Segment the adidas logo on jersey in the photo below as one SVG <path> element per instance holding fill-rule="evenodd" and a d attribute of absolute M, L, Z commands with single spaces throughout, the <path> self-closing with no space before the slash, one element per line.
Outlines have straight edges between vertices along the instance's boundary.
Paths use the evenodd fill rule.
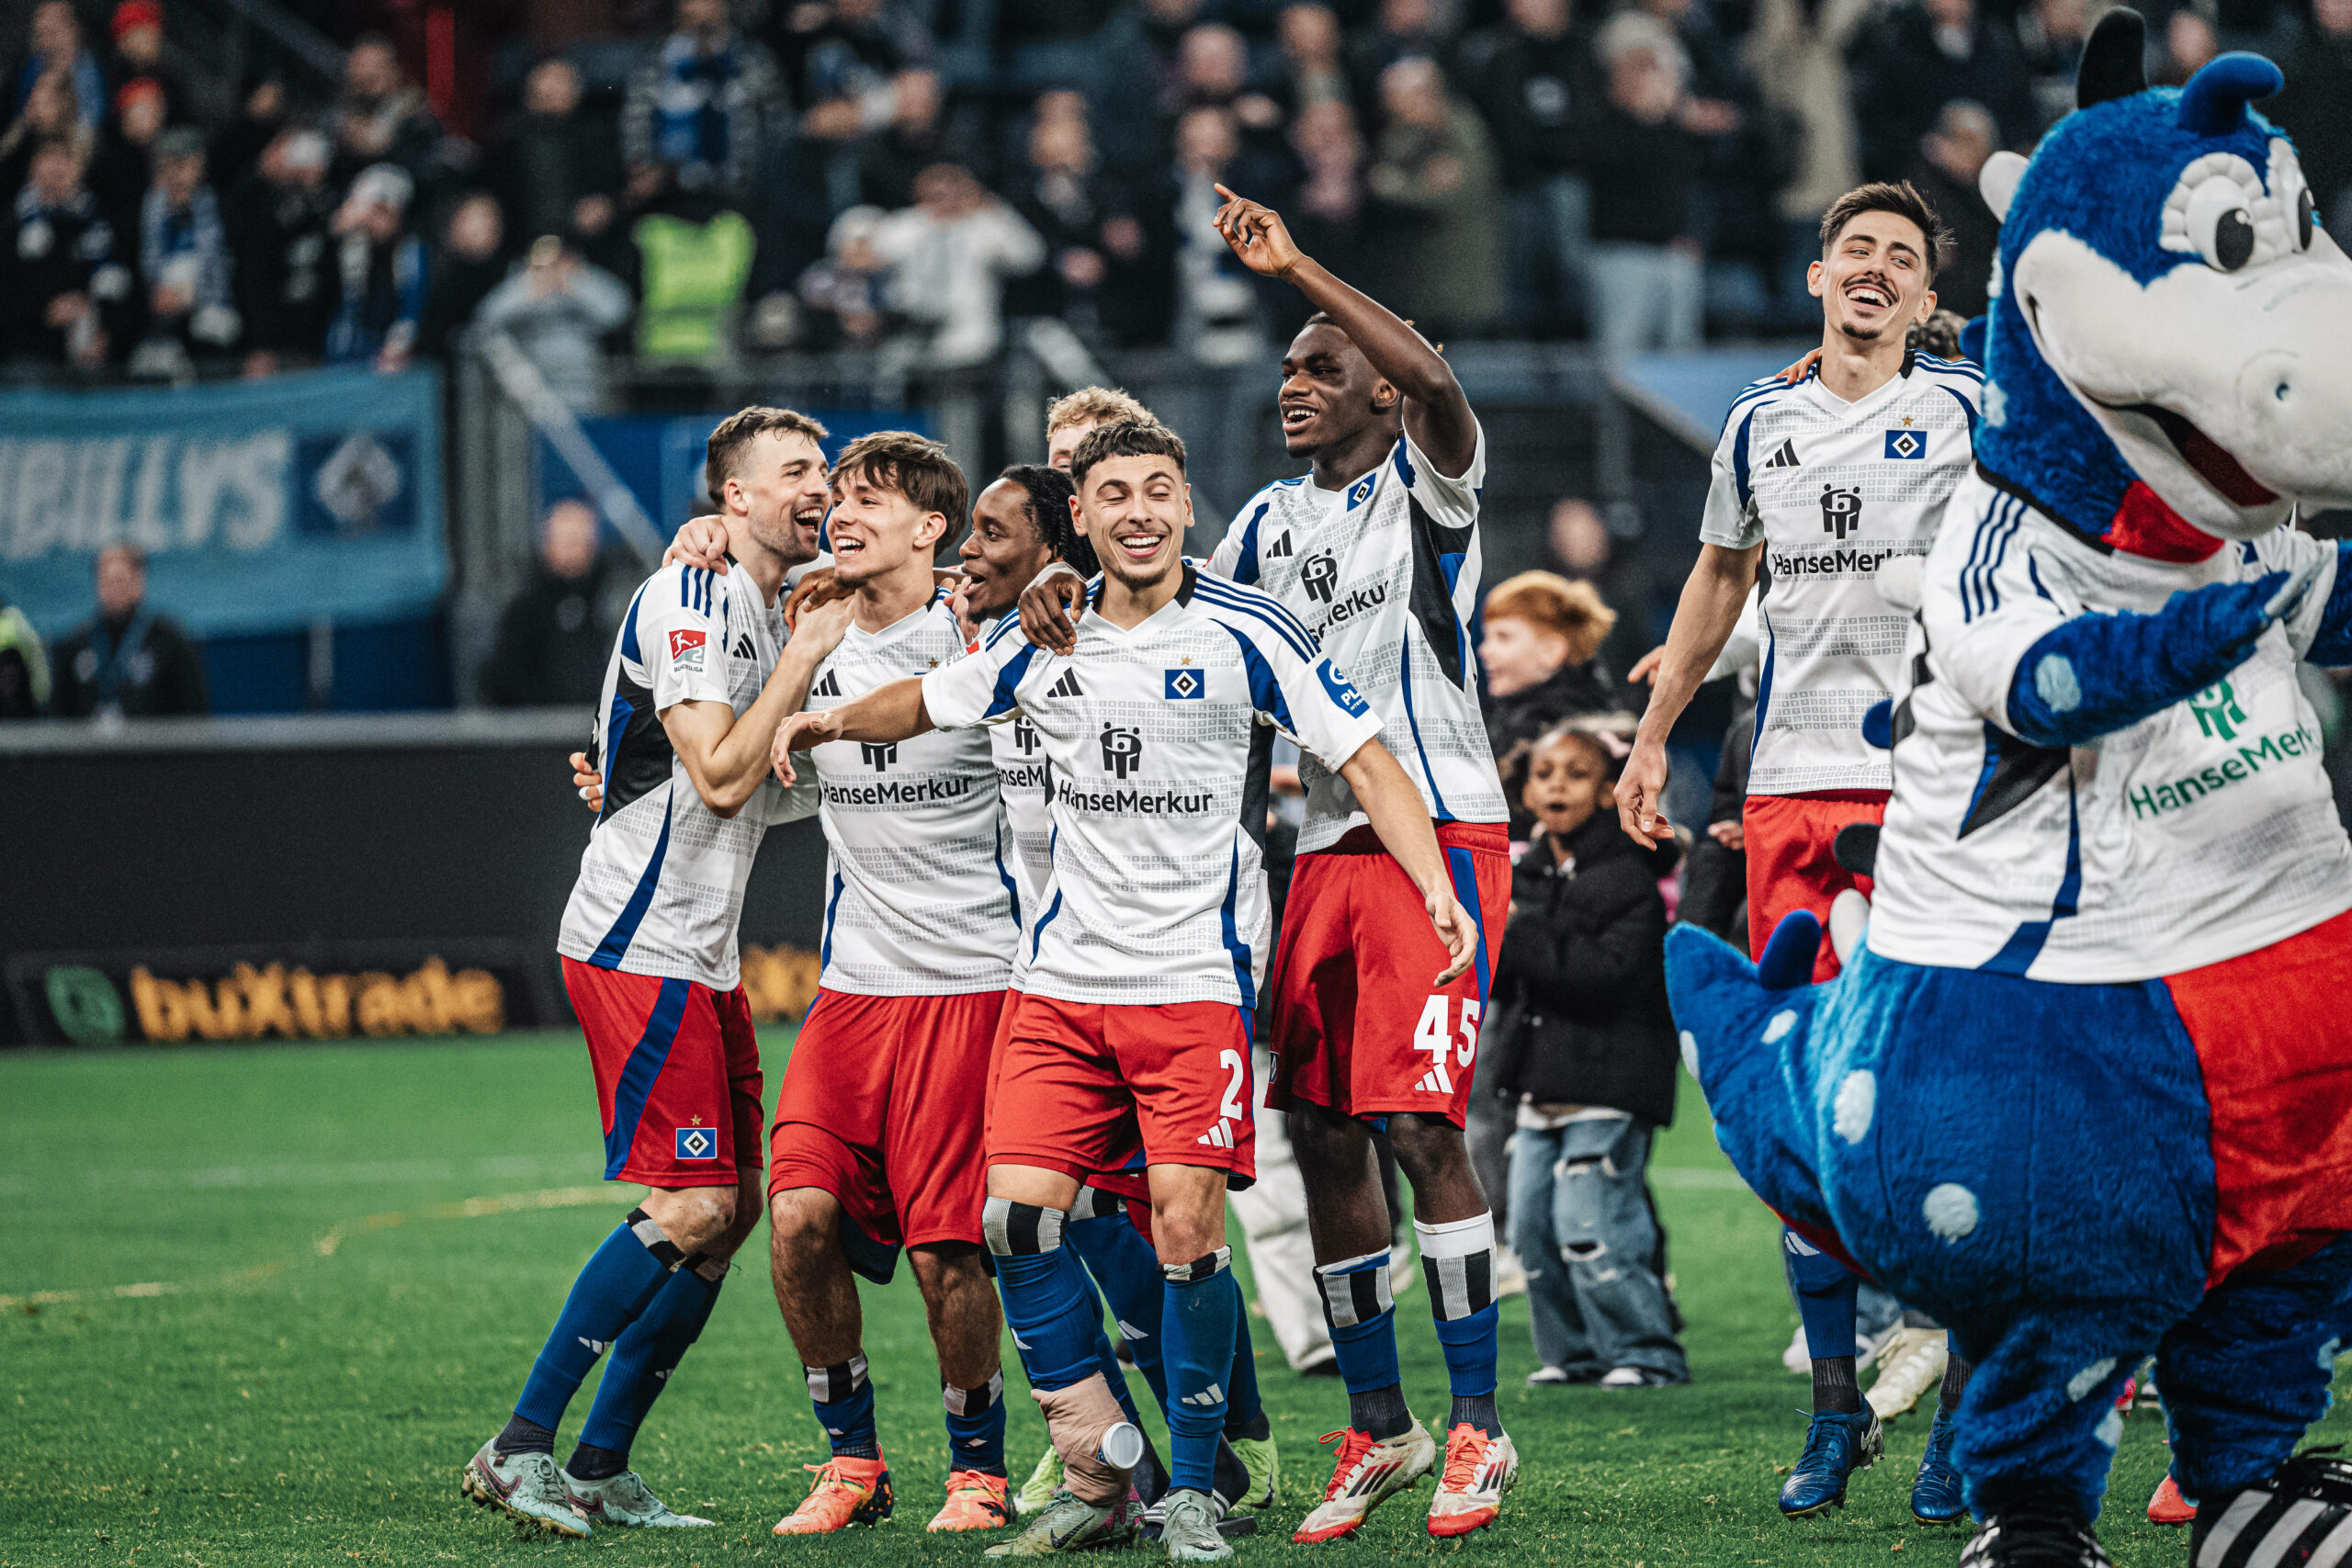
<path fill-rule="evenodd" d="M 1083 691 L 1077 681 L 1074 671 L 1068 671 L 1048 689 L 1047 696 L 1077 697 L 1084 695 Z"/>
<path fill-rule="evenodd" d="M 842 694 L 839 683 L 837 671 L 828 671 L 822 679 L 811 689 L 809 695 L 839 697 Z"/>
<path fill-rule="evenodd" d="M 1295 547 L 1292 534 L 1286 531 L 1266 549 L 1265 554 L 1268 558 L 1288 558 L 1294 555 Z"/>
<path fill-rule="evenodd" d="M 757 655 L 752 640 L 747 632 L 740 637 L 731 653 L 731 657 L 743 660 L 755 660 Z"/>
<path fill-rule="evenodd" d="M 1766 462 L 1763 466 L 1768 468 L 1795 468 L 1801 465 L 1791 438 L 1783 442 L 1780 447 Z"/>
<path fill-rule="evenodd" d="M 1229 1149 L 1235 1147 L 1235 1138 L 1228 1123 L 1221 1119 L 1206 1132 L 1196 1138 L 1196 1145 Z"/>

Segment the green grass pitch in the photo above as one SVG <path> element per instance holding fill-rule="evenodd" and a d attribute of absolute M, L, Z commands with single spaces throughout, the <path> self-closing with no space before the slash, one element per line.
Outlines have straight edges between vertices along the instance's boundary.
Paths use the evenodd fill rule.
<path fill-rule="evenodd" d="M 944 1472 L 936 1378 L 911 1280 L 866 1292 L 866 1339 L 901 1506 L 881 1529 L 823 1540 L 776 1540 L 768 1527 L 799 1497 L 821 1443 L 765 1280 L 763 1234 L 640 1438 L 634 1462 L 673 1504 L 718 1519 L 720 1529 L 652 1535 L 607 1530 L 581 1544 L 526 1534 L 459 1498 L 459 1465 L 500 1424 L 579 1264 L 627 1206 L 628 1189 L 596 1190 L 600 1153 L 588 1072 L 576 1039 L 548 1033 L 480 1043 L 16 1055 L 0 1067 L 0 1564 L 391 1564 L 519 1562 L 567 1556 L 651 1564 L 972 1562 L 983 1542 L 923 1533 Z M 1928 1421 L 1924 1410 L 1893 1426 L 1888 1461 L 1858 1479 L 1842 1515 L 1791 1525 L 1773 1510 L 1778 1474 L 1802 1444 L 1805 1387 L 1778 1364 L 1794 1317 L 1781 1288 L 1774 1224 L 1721 1161 L 1698 1098 L 1686 1084 L 1683 1120 L 1659 1145 L 1657 1185 L 1687 1314 L 1693 1385 L 1643 1393 L 1522 1388 L 1532 1359 L 1522 1301 L 1505 1305 L 1502 1409 L 1523 1455 L 1522 1477 L 1498 1529 L 1441 1547 L 1419 1529 L 1428 1490 L 1384 1507 L 1356 1541 L 1311 1550 L 1361 1562 L 1453 1554 L 1532 1564 L 1639 1567 L 1953 1562 L 1962 1536 L 1912 1522 L 1905 1504 Z M 1259 1363 L 1283 1461 L 1283 1495 L 1264 1535 L 1239 1543 L 1243 1562 L 1301 1561 L 1286 1534 L 1329 1472 L 1315 1437 L 1345 1417 L 1338 1384 L 1292 1377 L 1261 1325 Z M 2125 1568 L 2185 1561 L 2186 1540 L 2142 1523 L 2141 1510 L 2165 1461 L 2159 1419 L 2132 1416 L 2115 1470 L 2105 1538 Z M 1408 1395 L 1423 1414 L 1443 1413 L 1443 1369 L 1418 1289 L 1399 1304 Z M 1007 1345 L 1016 1476 L 1042 1448 L 1044 1435 Z M 771 1088 L 788 1032 L 771 1032 Z M 2339 1414 L 2320 1440 L 2352 1435 Z"/>

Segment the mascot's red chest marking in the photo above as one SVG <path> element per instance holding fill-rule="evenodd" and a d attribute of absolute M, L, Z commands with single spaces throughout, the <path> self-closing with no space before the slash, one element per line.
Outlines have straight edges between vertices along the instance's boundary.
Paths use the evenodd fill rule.
<path fill-rule="evenodd" d="M 2144 481 L 2135 479 L 2126 491 L 2107 532 L 2108 542 L 2117 550 L 2152 559 L 2178 565 L 2204 561 L 2222 547 L 2223 541 L 2188 523 L 2165 502 Z"/>

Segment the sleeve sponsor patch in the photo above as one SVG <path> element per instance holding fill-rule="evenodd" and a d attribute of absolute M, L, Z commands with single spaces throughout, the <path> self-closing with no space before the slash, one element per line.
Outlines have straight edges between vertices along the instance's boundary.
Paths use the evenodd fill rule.
<path fill-rule="evenodd" d="M 680 672 L 698 672 L 704 668 L 707 652 L 707 632 L 698 629 L 676 628 L 667 632 L 671 663 L 673 671 Z"/>

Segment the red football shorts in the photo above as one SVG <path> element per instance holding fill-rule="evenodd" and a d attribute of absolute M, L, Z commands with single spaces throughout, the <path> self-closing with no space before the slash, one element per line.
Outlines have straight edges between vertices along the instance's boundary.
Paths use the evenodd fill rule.
<path fill-rule="evenodd" d="M 1778 920 L 1800 908 L 1814 912 L 1825 931 L 1815 959 L 1813 978 L 1817 984 L 1837 976 L 1841 965 L 1826 935 L 1831 905 L 1839 892 L 1850 887 L 1869 896 L 1872 879 L 1852 874 L 1838 863 L 1832 851 L 1838 831 L 1853 823 L 1883 823 L 1889 791 L 1852 790 L 1787 795 L 1748 795 L 1743 812 L 1751 957 L 1759 958 Z"/>
<path fill-rule="evenodd" d="M 1298 856 L 1272 967 L 1272 1077 L 1266 1104 L 1285 1110 L 1295 1099 L 1362 1118 L 1407 1111 L 1442 1117 L 1459 1128 L 1464 1122 L 1475 1068 L 1477 1033 L 1488 997 L 1492 966 L 1510 905 L 1511 875 L 1507 824 L 1436 823 L 1456 897 L 1481 932 L 1473 965 L 1442 990 L 1430 984 L 1450 960 L 1430 923 L 1420 893 L 1368 827 L 1351 829 L 1334 847 Z"/>
<path fill-rule="evenodd" d="M 745 993 L 741 987 L 723 993 L 690 980 L 633 975 L 565 958 L 561 960 L 566 989 L 589 1046 L 605 1136 L 607 1179 L 671 1190 L 736 1185 L 744 1174 L 756 1174 L 764 1094 L 757 1040 Z"/>
<path fill-rule="evenodd" d="M 863 996 L 820 989 L 805 1017 L 785 1071 L 770 1141 L 769 1195 L 795 1188 L 819 1188 L 832 1194 L 865 1238 L 885 1248 L 951 1241 L 980 1244 L 985 1189 L 981 1104 L 974 1090 L 986 1082 L 992 1040 L 1005 998 L 1001 990 L 952 996 Z"/>
<path fill-rule="evenodd" d="M 1225 1169 L 1233 1188 L 1255 1181 L 1250 1013 L 1229 1004 L 1204 1001 L 1149 1006 L 1080 1003 L 1025 994 L 1010 1012 L 997 1060 L 987 1138 L 988 1162 L 1058 1170 L 1128 1197 L 1147 1196 L 1139 1177 L 1150 1164 L 1174 1164 Z"/>

